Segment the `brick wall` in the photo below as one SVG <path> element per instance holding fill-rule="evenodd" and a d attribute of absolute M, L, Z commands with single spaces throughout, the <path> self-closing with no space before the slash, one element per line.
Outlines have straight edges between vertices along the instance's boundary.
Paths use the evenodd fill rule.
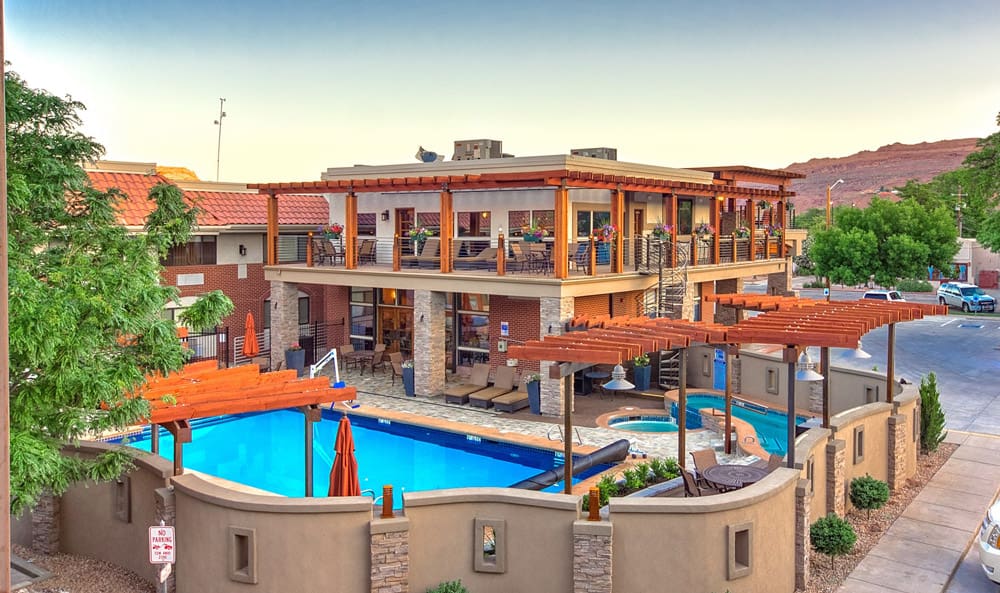
<path fill-rule="evenodd" d="M 609 303 L 609 295 L 590 295 L 575 298 L 574 309 L 574 315 L 606 315 L 610 314 Z"/>
<path fill-rule="evenodd" d="M 500 325 L 502 321 L 507 321 L 509 329 L 509 343 L 518 344 L 526 341 L 539 339 L 539 332 L 540 320 L 538 299 L 525 300 L 499 296 L 490 296 L 490 332 L 491 344 L 490 361 L 493 368 L 506 365 L 507 353 L 497 351 L 497 341 L 503 339 L 500 334 Z M 537 372 L 539 368 L 538 361 L 519 360 L 518 369 L 522 372 Z"/>

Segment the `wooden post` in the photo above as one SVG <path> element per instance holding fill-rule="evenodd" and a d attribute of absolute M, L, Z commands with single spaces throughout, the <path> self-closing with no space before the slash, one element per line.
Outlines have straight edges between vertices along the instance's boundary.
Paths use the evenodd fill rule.
<path fill-rule="evenodd" d="M 504 236 L 501 232 L 498 236 L 497 249 L 497 263 L 496 268 L 498 276 L 505 276 L 505 269 L 506 249 Z"/>
<path fill-rule="evenodd" d="M 345 241 L 345 269 L 356 269 L 358 265 L 357 238 L 357 195 L 352 191 L 346 195 L 345 204 L 345 227 L 344 231 Z"/>
<path fill-rule="evenodd" d="M 596 275 L 597 255 L 596 250 L 597 246 L 596 244 L 595 237 L 591 234 L 589 238 L 590 245 L 589 256 L 589 275 L 593 276 Z"/>
<path fill-rule="evenodd" d="M 600 491 L 598 487 L 591 487 L 589 491 L 588 509 L 589 513 L 587 521 L 600 521 L 599 506 L 600 508 Z"/>
<path fill-rule="evenodd" d="M 453 223 L 453 195 L 446 185 L 444 185 L 440 194 L 440 269 L 441 273 L 449 273 L 453 271 L 453 243 L 452 239 Z"/>
<path fill-rule="evenodd" d="M 720 212 L 721 204 L 724 199 L 722 195 L 716 195 L 713 200 L 713 206 L 711 210 L 711 216 L 713 220 L 712 225 L 715 230 L 712 260 L 713 264 L 720 264 L 720 249 L 721 227 L 721 214 Z"/>
<path fill-rule="evenodd" d="M 569 223 L 568 206 L 568 190 L 564 185 L 554 190 L 554 240 L 552 253 L 553 263 L 553 273 L 555 278 L 559 279 L 568 278 L 568 227 Z"/>
<path fill-rule="evenodd" d="M 395 234 L 393 239 L 392 254 L 392 261 L 393 271 L 399 272 L 401 268 L 401 251 L 400 238 L 399 234 Z"/>
<path fill-rule="evenodd" d="M 314 267 L 313 254 L 313 232 L 309 231 L 307 234 L 307 244 L 306 263 L 307 267 Z"/>
<path fill-rule="evenodd" d="M 623 240 L 624 228 L 624 194 L 619 185 L 618 189 L 614 190 L 611 197 L 611 220 L 618 232 L 613 243 L 610 247 L 614 247 L 614 253 L 611 260 L 612 268 L 612 273 L 619 274 L 623 272 L 624 258 Z M 633 235 L 637 233 L 633 228 Z"/>
<path fill-rule="evenodd" d="M 267 265 L 277 265 L 277 241 L 279 233 L 278 224 L 278 201 L 275 193 L 269 193 L 267 200 Z"/>

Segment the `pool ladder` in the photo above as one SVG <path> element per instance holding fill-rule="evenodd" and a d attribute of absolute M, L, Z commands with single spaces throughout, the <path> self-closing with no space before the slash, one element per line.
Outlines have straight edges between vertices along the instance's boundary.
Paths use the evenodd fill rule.
<path fill-rule="evenodd" d="M 375 496 L 375 489 L 365 489 L 361 491 L 361 496 L 371 496 L 373 499 L 373 506 L 379 505 L 383 499 L 383 496 Z"/>
<path fill-rule="evenodd" d="M 554 425 L 548 430 L 547 437 L 550 440 L 556 440 L 564 442 L 565 440 L 563 429 L 561 425 Z M 576 436 L 577 444 L 582 445 L 583 441 L 580 433 L 578 427 L 574 427 L 574 432 Z M 558 438 L 553 438 L 553 430 L 558 430 Z"/>

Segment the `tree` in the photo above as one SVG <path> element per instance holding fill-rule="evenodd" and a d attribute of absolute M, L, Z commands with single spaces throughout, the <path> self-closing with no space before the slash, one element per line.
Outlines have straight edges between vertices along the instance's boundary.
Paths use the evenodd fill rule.
<path fill-rule="evenodd" d="M 850 482 L 849 497 L 852 504 L 857 508 L 867 511 L 867 517 L 870 521 L 871 510 L 878 509 L 885 505 L 889 498 L 890 494 L 888 484 L 871 476 L 867 475 L 855 478 Z"/>
<path fill-rule="evenodd" d="M 945 416 L 941 408 L 935 374 L 931 372 L 928 376 L 921 378 L 921 383 L 919 388 L 921 417 L 920 434 L 921 448 L 924 453 L 934 452 L 945 437 L 947 433 L 944 429 L 945 421 Z"/>
<path fill-rule="evenodd" d="M 31 507 L 43 490 L 59 494 L 81 479 L 105 480 L 114 478 L 130 465 L 131 456 L 119 449 L 86 461 L 62 450 L 79 439 L 129 425 L 147 413 L 148 405 L 140 398 L 127 397 L 153 372 L 165 373 L 180 368 L 185 358 L 172 322 L 161 317 L 163 305 L 176 298 L 176 288 L 159 285 L 160 259 L 172 245 L 187 241 L 196 211 L 184 203 L 182 191 L 172 185 L 159 187 L 149 196 L 158 207 L 141 234 L 129 234 L 117 219 L 118 206 L 125 197 L 120 191 L 99 192 L 91 187 L 80 163 L 95 161 L 103 152 L 101 145 L 79 132 L 81 103 L 28 87 L 16 73 L 8 72 L 5 78 L 7 119 L 9 243 L 11 512 Z"/>
<path fill-rule="evenodd" d="M 832 513 L 817 520 L 810 528 L 810 543 L 817 552 L 831 556 L 831 568 L 836 556 L 847 554 L 852 550 L 857 538 L 856 534 L 852 526 L 845 520 Z"/>
<path fill-rule="evenodd" d="M 235 308 L 231 300 L 220 290 L 215 290 L 199 296 L 196 301 L 179 315 L 179 321 L 197 331 L 204 331 L 213 327 L 223 318 L 231 314 Z"/>
<path fill-rule="evenodd" d="M 957 235 L 952 213 L 945 207 L 927 208 L 913 200 L 893 201 L 874 198 L 866 209 L 838 208 L 834 210 L 834 226 L 829 229 L 812 230 L 813 243 L 808 256 L 816 264 L 816 273 L 829 277 L 832 282 L 847 284 L 860 284 L 873 275 L 878 285 L 893 286 L 898 278 L 918 278 L 926 275 L 928 266 L 947 267 L 958 250 Z"/>

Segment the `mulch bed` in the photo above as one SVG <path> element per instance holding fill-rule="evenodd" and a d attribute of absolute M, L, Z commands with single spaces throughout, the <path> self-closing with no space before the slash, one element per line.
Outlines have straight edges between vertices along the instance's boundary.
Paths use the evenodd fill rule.
<path fill-rule="evenodd" d="M 98 560 L 66 554 L 46 555 L 18 545 L 13 545 L 12 550 L 15 555 L 51 572 L 52 576 L 27 587 L 17 590 L 24 593 L 156 593 L 156 588 L 133 573 L 123 568 Z"/>
<path fill-rule="evenodd" d="M 832 568 L 829 556 L 819 554 L 814 551 L 811 556 L 811 570 L 810 583 L 803 593 L 832 593 L 841 585 L 860 562 L 878 542 L 882 536 L 959 446 L 955 444 L 942 443 L 934 453 L 918 456 L 917 462 L 918 466 L 917 471 L 900 490 L 892 493 L 886 506 L 881 509 L 871 511 L 870 520 L 866 511 L 851 510 L 846 518 L 857 534 L 857 542 L 851 554 L 837 557 Z"/>

